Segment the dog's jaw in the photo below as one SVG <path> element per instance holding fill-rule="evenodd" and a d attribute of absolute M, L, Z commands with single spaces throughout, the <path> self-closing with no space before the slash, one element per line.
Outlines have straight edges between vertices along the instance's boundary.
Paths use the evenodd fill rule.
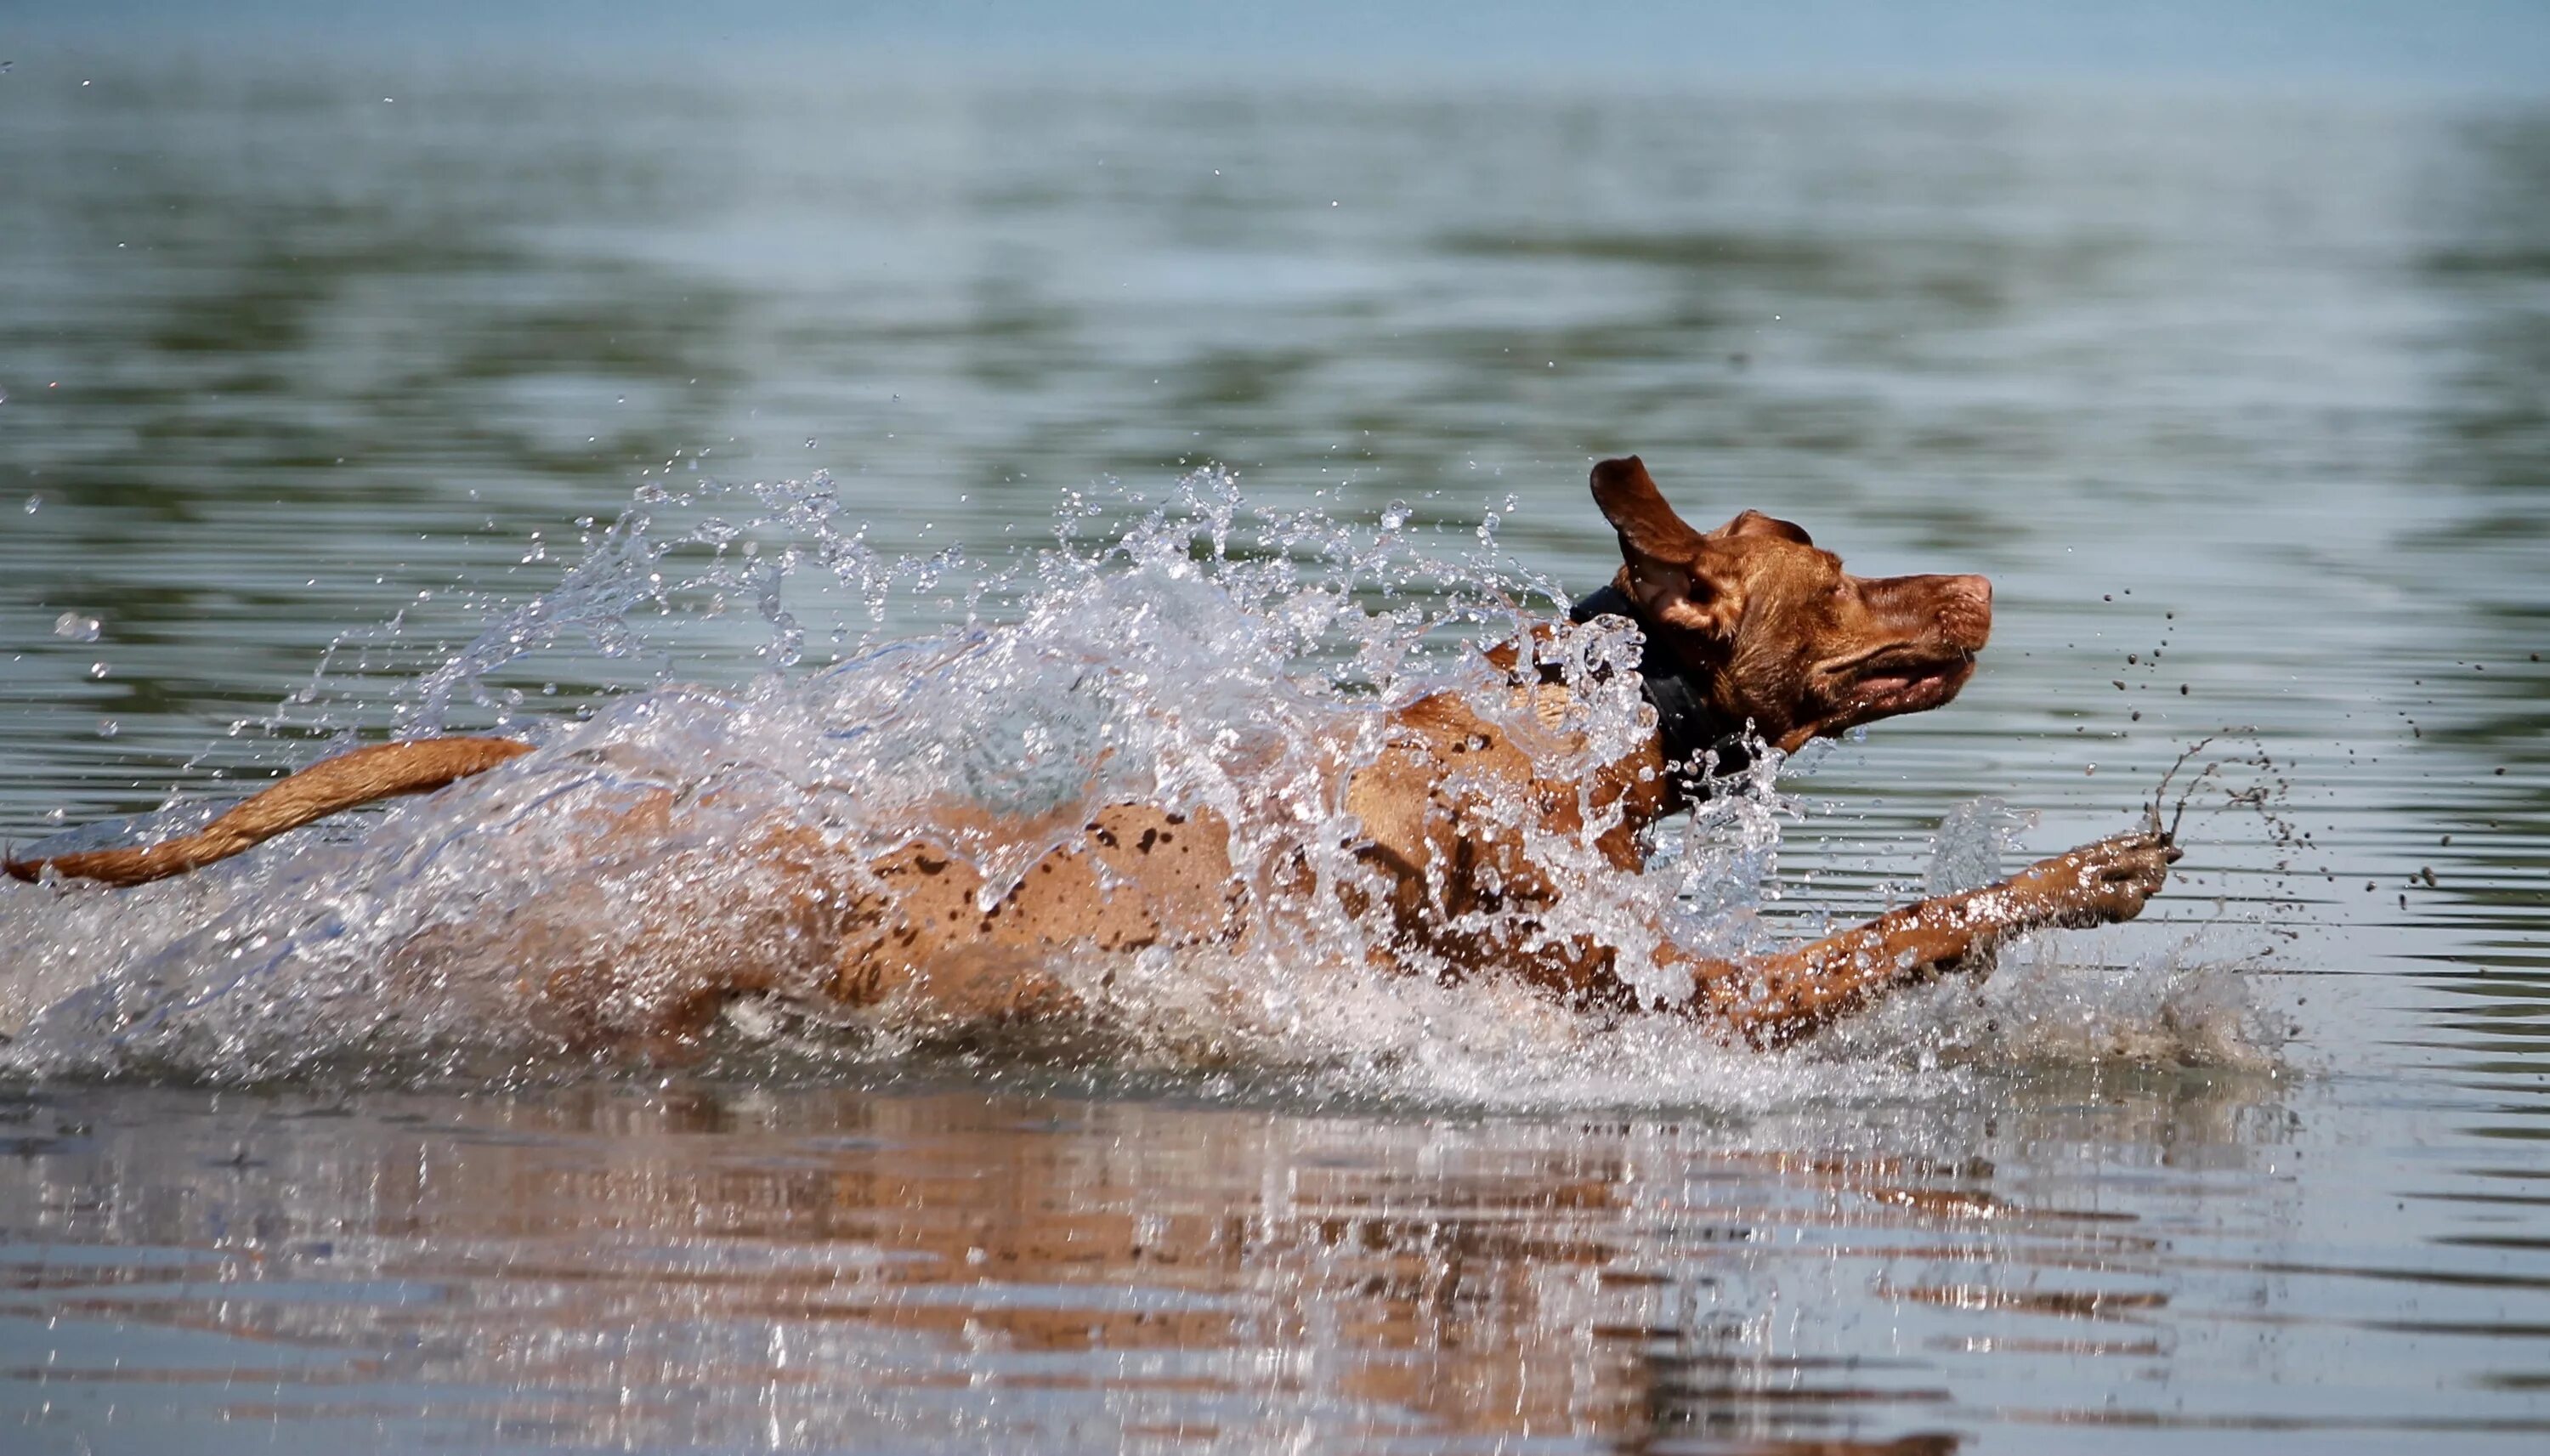
<path fill-rule="evenodd" d="M 1973 676 L 1977 663 L 1973 651 L 1954 650 L 1944 654 L 1910 646 L 1890 646 L 1854 665 L 1819 667 L 1820 697 L 1832 706 L 1784 735 L 1778 745 L 1792 754 L 1814 737 L 1831 736 L 1883 719 L 1930 711 L 1951 702 Z"/>

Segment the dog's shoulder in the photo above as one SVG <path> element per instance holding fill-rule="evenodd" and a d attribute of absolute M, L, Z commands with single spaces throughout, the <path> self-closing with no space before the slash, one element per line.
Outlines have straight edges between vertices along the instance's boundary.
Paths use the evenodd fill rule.
<path fill-rule="evenodd" d="M 1548 649 L 1561 628 L 1534 628 L 1528 655 L 1519 639 L 1492 644 L 1482 654 L 1499 679 L 1462 691 L 1441 691 L 1417 699 L 1392 714 L 1389 744 L 1347 785 L 1346 808 L 1360 820 L 1371 857 L 1407 870 L 1514 858 L 1526 822 L 1545 832 L 1574 836 L 1587 831 L 1588 811 L 1609 821 L 1598 837 L 1605 855 L 1626 870 L 1639 867 L 1638 832 L 1663 811 L 1662 756 L 1653 744 L 1581 774 L 1557 768 L 1583 747 L 1572 697 Z M 1521 879 L 1520 861 L 1500 873 Z"/>

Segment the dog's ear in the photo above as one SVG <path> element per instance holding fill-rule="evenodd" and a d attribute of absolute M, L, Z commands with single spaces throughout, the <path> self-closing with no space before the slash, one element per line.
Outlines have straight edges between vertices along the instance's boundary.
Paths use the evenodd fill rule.
<path fill-rule="evenodd" d="M 1742 512 L 1715 534 L 1725 537 L 1762 536 L 1792 541 L 1799 544 L 1813 546 L 1813 538 L 1805 529 L 1793 523 L 1768 516 L 1758 511 L 1749 509 Z"/>
<path fill-rule="evenodd" d="M 1686 559 L 1703 547 L 1703 535 L 1684 521 L 1663 498 L 1639 457 L 1634 455 L 1598 462 L 1591 472 L 1591 489 L 1597 505 L 1619 536 L 1625 558 Z"/>
<path fill-rule="evenodd" d="M 1639 458 L 1631 456 L 1602 461 L 1593 468 L 1590 485 L 1598 507 L 1615 529 L 1624 559 L 1623 587 L 1648 621 L 1715 636 L 1730 635 L 1740 607 L 1736 598 L 1741 582 L 1727 569 L 1711 538 L 1688 525 L 1664 499 Z"/>

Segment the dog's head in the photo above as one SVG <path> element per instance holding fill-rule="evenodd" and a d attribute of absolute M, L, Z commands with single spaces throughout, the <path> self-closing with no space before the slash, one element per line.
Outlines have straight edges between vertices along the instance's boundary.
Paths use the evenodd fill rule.
<path fill-rule="evenodd" d="M 1677 661 L 1693 690 L 1733 728 L 1749 722 L 1763 739 L 1792 752 L 1811 739 L 1880 719 L 1936 708 L 1950 701 L 1968 680 L 1991 629 L 1991 585 L 1976 574 L 1857 578 L 1796 525 L 1748 510 L 1716 531 L 1703 533 L 1686 524 L 1663 498 L 1637 456 L 1598 463 L 1591 476 L 1595 500 L 1618 534 L 1625 563 L 1615 583 L 1633 605 L 1641 629 Z"/>

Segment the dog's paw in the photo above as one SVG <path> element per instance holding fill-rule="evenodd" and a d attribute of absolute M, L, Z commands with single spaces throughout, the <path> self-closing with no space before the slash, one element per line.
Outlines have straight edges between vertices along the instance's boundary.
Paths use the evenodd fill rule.
<path fill-rule="evenodd" d="M 2047 923 L 2078 927 L 2132 920 L 2165 884 L 2169 867 L 2183 852 L 2161 834 L 2138 830 L 2099 841 L 2035 863 L 2010 882 L 2012 890 L 2039 899 L 2039 912 Z"/>

